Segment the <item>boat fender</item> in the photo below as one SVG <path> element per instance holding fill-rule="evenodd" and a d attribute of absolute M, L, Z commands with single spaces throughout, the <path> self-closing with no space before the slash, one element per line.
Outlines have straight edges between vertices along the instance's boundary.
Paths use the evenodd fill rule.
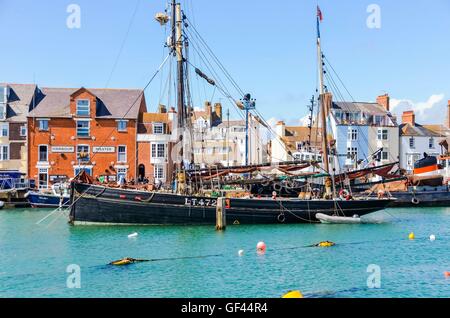
<path fill-rule="evenodd" d="M 30 193 L 30 191 L 27 191 L 24 196 L 24 198 L 28 198 L 28 197 Z"/>
<path fill-rule="evenodd" d="M 236 219 L 233 223 L 233 225 L 240 225 L 240 222 L 237 220 Z"/>
<path fill-rule="evenodd" d="M 226 209 L 230 209 L 231 205 L 231 200 L 230 199 L 226 199 L 225 202 L 225 207 Z"/>
<path fill-rule="evenodd" d="M 280 213 L 282 214 L 279 214 L 277 218 L 280 223 L 284 223 L 286 219 L 284 213 Z"/>
<path fill-rule="evenodd" d="M 411 201 L 412 203 L 412 204 L 416 205 L 420 204 L 420 200 L 418 199 L 414 196 Z"/>

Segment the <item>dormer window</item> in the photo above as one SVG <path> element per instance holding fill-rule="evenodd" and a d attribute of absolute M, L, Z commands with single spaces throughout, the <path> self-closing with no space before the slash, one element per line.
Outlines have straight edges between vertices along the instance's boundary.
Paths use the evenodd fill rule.
<path fill-rule="evenodd" d="M 88 100 L 81 100 L 81 99 L 76 101 L 76 115 L 82 117 L 89 117 L 90 115 L 90 101 Z"/>
<path fill-rule="evenodd" d="M 6 104 L 8 102 L 9 88 L 8 86 L 0 86 L 0 105 L 1 103 Z"/>
<path fill-rule="evenodd" d="M 163 134 L 164 132 L 164 124 L 162 123 L 154 123 L 153 126 L 153 134 Z"/>

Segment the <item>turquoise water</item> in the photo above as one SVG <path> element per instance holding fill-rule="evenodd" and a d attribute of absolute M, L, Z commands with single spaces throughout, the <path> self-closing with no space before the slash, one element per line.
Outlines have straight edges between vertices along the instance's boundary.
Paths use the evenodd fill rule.
<path fill-rule="evenodd" d="M 301 290 L 307 297 L 450 297 L 450 279 L 444 277 L 444 271 L 450 271 L 450 208 L 431 208 L 426 209 L 393 209 L 375 214 L 370 218 L 384 222 L 380 224 L 348 225 L 230 226 L 224 233 L 217 233 L 213 227 L 70 227 L 64 215 L 54 215 L 37 226 L 38 221 L 52 210 L 0 210 L 0 297 L 280 297 L 283 293 L 293 289 Z M 157 261 L 122 267 L 106 266 L 109 262 L 126 257 L 159 259 L 213 255 L 221 255 L 212 257 Z M 65 270 L 69 264 L 79 264 L 81 271 L 81 289 L 67 288 L 66 281 L 69 275 Z M 367 267 L 371 264 L 379 265 L 381 270 L 381 289 L 367 288 Z M 303 247 L 324 240 L 335 241 L 337 245 L 331 248 L 319 248 Z M 255 248 L 258 241 L 265 241 L 268 249 L 264 255 L 257 255 Z M 417 235 L 414 241 L 407 240 L 411 230 Z M 135 232 L 140 233 L 136 239 L 129 239 L 128 235 Z M 432 234 L 436 235 L 436 241 L 432 242 L 427 238 Z M 245 251 L 244 257 L 237 256 L 240 249 Z"/>

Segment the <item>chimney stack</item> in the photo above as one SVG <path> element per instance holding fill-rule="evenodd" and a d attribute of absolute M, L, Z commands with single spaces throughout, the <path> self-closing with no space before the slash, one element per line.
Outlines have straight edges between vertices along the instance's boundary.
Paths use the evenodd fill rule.
<path fill-rule="evenodd" d="M 216 109 L 214 110 L 217 120 L 220 121 L 222 120 L 222 104 L 220 103 L 216 103 L 214 107 Z"/>
<path fill-rule="evenodd" d="M 160 104 L 158 108 L 158 113 L 167 113 L 167 109 L 165 105 Z"/>
<path fill-rule="evenodd" d="M 285 137 L 286 133 L 285 134 L 286 126 L 284 121 L 280 121 L 278 122 L 277 123 L 276 128 L 276 132 L 279 137 Z"/>
<path fill-rule="evenodd" d="M 414 111 L 404 111 L 402 117 L 402 124 L 409 124 L 413 126 L 415 126 L 415 116 Z"/>
<path fill-rule="evenodd" d="M 390 110 L 390 98 L 388 94 L 383 94 L 385 95 L 378 96 L 377 99 L 377 103 L 385 108 L 385 110 L 389 112 Z"/>

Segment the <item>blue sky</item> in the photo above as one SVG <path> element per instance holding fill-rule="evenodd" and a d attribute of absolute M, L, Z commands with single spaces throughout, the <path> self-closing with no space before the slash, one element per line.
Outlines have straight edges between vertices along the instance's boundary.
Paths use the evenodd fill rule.
<path fill-rule="evenodd" d="M 354 98 L 360 101 L 374 101 L 377 95 L 387 92 L 393 97 L 394 113 L 413 107 L 419 114 L 418 120 L 425 123 L 443 122 L 446 102 L 450 97 L 449 84 L 450 64 L 446 58 L 450 49 L 449 33 L 450 29 L 450 2 L 446 0 L 414 1 L 398 0 L 340 0 L 301 1 L 235 0 L 220 1 L 202 0 L 181 0 L 194 25 L 243 90 L 250 92 L 257 100 L 257 106 L 266 119 L 282 119 L 295 124 L 306 114 L 306 104 L 316 88 L 315 7 L 319 3 L 323 13 L 322 34 L 323 50 Z M 42 86 L 75 87 L 103 87 L 124 88 L 142 88 L 164 58 L 163 44 L 166 36 L 163 29 L 154 21 L 154 15 L 165 8 L 165 1 L 153 0 L 90 0 L 39 0 L 0 0 L 0 27 L 4 44 L 0 52 L 0 82 L 36 83 Z M 67 7 L 74 2 L 81 7 L 81 29 L 70 29 L 66 27 Z M 370 15 L 366 8 L 371 4 L 378 4 L 381 10 L 381 29 L 370 29 L 365 22 Z M 161 77 L 146 92 L 149 111 L 155 111 L 159 100 Z M 194 100 L 199 105 L 206 96 L 212 96 L 212 90 L 195 79 L 193 83 Z M 131 28 L 116 66 L 116 60 L 131 21 Z M 137 3 L 138 9 L 135 19 L 131 20 Z"/>

